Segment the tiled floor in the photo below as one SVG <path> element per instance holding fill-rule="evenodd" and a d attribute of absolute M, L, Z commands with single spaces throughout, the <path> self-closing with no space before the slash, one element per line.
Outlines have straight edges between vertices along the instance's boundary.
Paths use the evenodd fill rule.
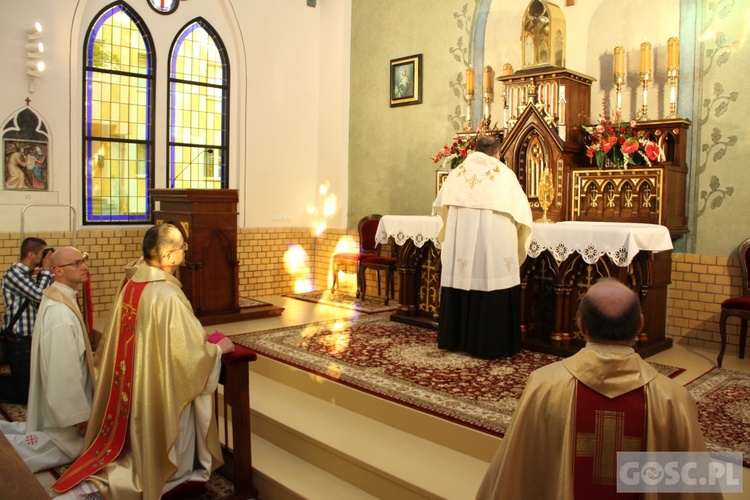
<path fill-rule="evenodd" d="M 350 317 L 356 313 L 350 310 L 316 304 L 279 296 L 257 298 L 286 308 L 281 316 L 207 327 L 209 333 L 218 330 L 230 335 L 325 320 Z M 652 361 L 684 368 L 686 370 L 675 379 L 684 385 L 690 382 L 715 366 L 717 352 L 688 346 L 676 345 L 669 350 L 659 353 L 648 359 Z M 750 359 L 739 360 L 736 353 L 727 353 L 724 358 L 724 368 L 746 372 L 750 372 Z M 35 474 L 39 480 L 49 491 L 54 479 L 49 472 Z M 747 468 L 743 470 L 744 485 L 750 485 L 750 473 Z M 746 491 L 750 486 L 746 486 Z"/>

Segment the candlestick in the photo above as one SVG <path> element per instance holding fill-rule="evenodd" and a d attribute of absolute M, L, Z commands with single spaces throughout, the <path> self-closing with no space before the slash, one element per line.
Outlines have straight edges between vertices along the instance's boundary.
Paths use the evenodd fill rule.
<path fill-rule="evenodd" d="M 643 77 L 644 73 L 642 71 L 641 75 L 642 95 L 642 108 L 638 118 L 639 121 L 648 121 L 648 110 L 647 112 L 648 104 L 648 86 L 649 80 Z"/>
<path fill-rule="evenodd" d="M 645 40 L 641 45 L 640 49 L 641 57 L 641 80 L 651 81 L 652 54 L 652 47 L 650 43 Z"/>
<path fill-rule="evenodd" d="M 474 85 L 475 73 L 472 67 L 470 65 L 466 72 L 466 91 L 467 95 L 470 95 L 473 99 L 474 91 Z"/>
<path fill-rule="evenodd" d="M 679 39 L 676 37 L 670 37 L 667 42 L 668 54 L 668 71 L 675 70 L 679 70 Z"/>
<path fill-rule="evenodd" d="M 494 72 L 491 66 L 488 63 L 484 68 L 484 72 L 483 74 L 484 78 L 483 83 L 485 96 L 489 95 L 493 95 L 494 91 Z"/>
<path fill-rule="evenodd" d="M 624 46 L 619 45 L 614 48 L 614 83 L 624 83 L 625 77 L 625 55 Z"/>

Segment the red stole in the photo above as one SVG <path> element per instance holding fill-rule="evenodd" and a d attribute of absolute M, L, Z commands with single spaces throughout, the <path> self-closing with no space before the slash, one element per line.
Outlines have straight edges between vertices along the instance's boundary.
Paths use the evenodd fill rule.
<path fill-rule="evenodd" d="M 93 443 L 70 467 L 67 471 L 52 487 L 55 492 L 63 493 L 100 470 L 113 461 L 120 453 L 127 437 L 132 387 L 135 334 L 138 304 L 142 293 L 148 283 L 137 283 L 130 281 L 123 292 L 123 303 L 121 313 L 121 323 L 116 352 L 116 367 L 111 383 L 105 412 L 101 427 Z"/>
<path fill-rule="evenodd" d="M 645 446 L 646 401 L 644 388 L 640 387 L 618 397 L 611 399 L 593 390 L 577 380 L 575 418 L 574 489 L 575 498 L 595 498 L 599 499 L 614 498 L 639 498 L 639 494 L 617 494 L 617 451 L 643 451 Z"/>

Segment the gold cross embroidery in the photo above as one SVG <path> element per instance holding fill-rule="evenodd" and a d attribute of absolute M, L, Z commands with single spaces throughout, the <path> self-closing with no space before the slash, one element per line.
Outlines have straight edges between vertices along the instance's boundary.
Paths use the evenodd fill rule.
<path fill-rule="evenodd" d="M 616 476 L 616 452 L 621 451 L 642 451 L 642 441 L 641 437 L 624 436 L 625 412 L 597 410 L 595 416 L 595 428 L 593 433 L 576 433 L 576 457 L 594 457 L 592 481 L 597 484 L 615 484 Z"/>

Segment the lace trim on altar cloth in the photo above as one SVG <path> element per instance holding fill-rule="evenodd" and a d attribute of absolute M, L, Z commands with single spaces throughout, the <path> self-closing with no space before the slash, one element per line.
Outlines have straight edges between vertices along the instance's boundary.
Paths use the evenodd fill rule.
<path fill-rule="evenodd" d="M 377 243 L 386 244 L 391 237 L 397 246 L 402 246 L 410 239 L 417 248 L 423 247 L 426 242 L 431 241 L 436 248 L 440 250 L 440 244 L 437 237 L 442 222 L 438 216 L 383 216 L 380 222 L 375 238 Z"/>
<path fill-rule="evenodd" d="M 632 259 L 629 256 L 628 251 L 624 246 L 614 251 L 607 251 L 599 249 L 593 244 L 589 244 L 582 248 L 577 248 L 569 246 L 564 242 L 559 242 L 553 245 L 546 247 L 541 244 L 533 238 L 528 248 L 528 256 L 532 258 L 536 258 L 543 252 L 548 249 L 557 262 L 561 262 L 565 260 L 574 252 L 578 252 L 586 264 L 595 264 L 603 255 L 607 254 L 614 264 L 620 267 L 628 266 Z"/>

